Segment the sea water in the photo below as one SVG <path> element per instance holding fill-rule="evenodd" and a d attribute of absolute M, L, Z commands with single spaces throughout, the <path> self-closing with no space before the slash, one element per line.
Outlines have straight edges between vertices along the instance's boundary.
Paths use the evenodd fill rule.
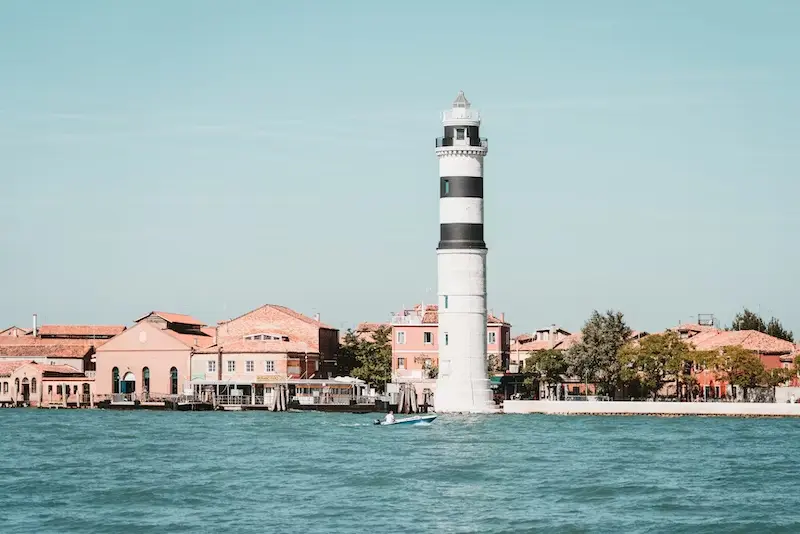
<path fill-rule="evenodd" d="M 0 409 L 0 532 L 16 533 L 253 532 L 615 532 L 800 532 L 800 420 L 790 419 L 591 417 L 526 415 L 441 416 L 431 425 L 374 426 L 375 414 L 169 412 Z"/>

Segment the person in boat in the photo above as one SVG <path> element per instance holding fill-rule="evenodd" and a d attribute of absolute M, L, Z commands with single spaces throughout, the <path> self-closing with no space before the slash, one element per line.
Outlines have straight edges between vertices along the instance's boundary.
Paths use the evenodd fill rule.
<path fill-rule="evenodd" d="M 384 422 L 390 424 L 395 422 L 395 418 L 393 413 L 394 412 L 390 410 L 385 417 Z"/>

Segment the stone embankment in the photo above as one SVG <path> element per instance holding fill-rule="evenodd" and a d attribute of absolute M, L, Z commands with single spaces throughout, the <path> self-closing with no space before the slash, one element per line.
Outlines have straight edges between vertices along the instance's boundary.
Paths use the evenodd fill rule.
<path fill-rule="evenodd" d="M 503 404 L 503 412 L 507 414 L 593 415 L 627 416 L 634 415 L 665 416 L 669 417 L 680 416 L 718 416 L 741 417 L 800 417 L 800 404 L 782 403 L 711 402 L 654 402 L 632 401 L 546 401 L 506 400 Z"/>

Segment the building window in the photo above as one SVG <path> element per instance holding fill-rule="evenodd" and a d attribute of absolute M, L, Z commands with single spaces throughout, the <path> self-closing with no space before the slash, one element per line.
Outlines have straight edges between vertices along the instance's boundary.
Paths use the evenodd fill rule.
<path fill-rule="evenodd" d="M 429 331 L 425 331 L 423 334 L 423 338 L 424 344 L 433 344 L 433 333 Z"/>
<path fill-rule="evenodd" d="M 405 344 L 406 340 L 406 336 L 404 331 L 398 331 L 397 334 L 397 344 L 401 345 Z"/>
<path fill-rule="evenodd" d="M 488 344 L 492 345 L 496 344 L 496 332 L 489 332 L 488 335 Z"/>
<path fill-rule="evenodd" d="M 112 394 L 118 394 L 120 389 L 119 378 L 119 370 L 116 366 L 112 370 Z M 58 389 L 60 389 L 60 385 Z M 60 391 L 58 392 L 60 395 Z"/>
<path fill-rule="evenodd" d="M 448 308 L 449 300 L 449 299 L 447 295 L 445 295 L 444 298 L 444 308 L 446 309 Z"/>
<path fill-rule="evenodd" d="M 8 393 L 9 388 L 8 387 L 8 382 L 3 382 L 3 393 Z"/>
<path fill-rule="evenodd" d="M 62 387 L 61 385 L 57 385 L 56 392 L 57 395 L 62 395 Z"/>
<path fill-rule="evenodd" d="M 212 373 L 216 372 L 216 360 L 209 360 L 207 363 L 207 372 Z"/>
<path fill-rule="evenodd" d="M 444 344 L 447 345 L 449 344 L 449 336 L 447 332 L 445 332 L 444 337 Z"/>
<path fill-rule="evenodd" d="M 271 333 L 261 333 L 259 334 L 254 334 L 245 336 L 244 339 L 248 341 L 263 341 L 267 340 L 286 341 L 290 341 L 289 337 L 284 335 L 277 334 Z"/>
<path fill-rule="evenodd" d="M 246 371 L 247 373 L 251 373 L 254 372 L 254 361 L 250 360 L 246 361 Z"/>
<path fill-rule="evenodd" d="M 271 360 L 267 360 L 265 361 L 264 362 L 264 368 L 265 372 L 270 373 L 271 373 L 275 371 L 275 362 Z"/>
<path fill-rule="evenodd" d="M 52 385 L 48 385 L 48 394 L 52 394 L 53 390 L 53 386 Z"/>
<path fill-rule="evenodd" d="M 464 140 L 465 138 L 465 129 L 461 128 L 457 128 L 456 131 L 456 139 L 459 140 Z"/>
<path fill-rule="evenodd" d="M 170 371 L 171 389 L 171 395 L 178 395 L 178 372 L 176 367 L 172 367 Z"/>
<path fill-rule="evenodd" d="M 227 363 L 227 371 L 230 372 L 235 372 L 236 370 L 236 361 L 234 360 L 228 360 Z"/>
<path fill-rule="evenodd" d="M 30 393 L 36 393 L 37 391 L 37 383 L 36 378 L 32 378 L 31 382 Z"/>
<path fill-rule="evenodd" d="M 145 392 L 149 392 L 150 390 L 150 372 L 149 367 L 144 367 L 142 371 L 143 383 L 143 391 Z"/>
<path fill-rule="evenodd" d="M 506 344 L 510 344 L 510 332 L 508 329 L 505 333 L 505 342 Z"/>
<path fill-rule="evenodd" d="M 405 369 L 405 358 L 401 357 L 399 357 L 397 361 L 398 361 L 398 369 Z"/>
<path fill-rule="evenodd" d="M 443 195 L 445 196 L 449 196 L 450 192 L 450 180 L 445 179 L 443 183 Z"/>

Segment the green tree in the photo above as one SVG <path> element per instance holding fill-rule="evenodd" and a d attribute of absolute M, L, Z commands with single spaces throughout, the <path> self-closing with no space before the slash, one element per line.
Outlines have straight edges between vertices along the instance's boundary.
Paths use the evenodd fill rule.
<path fill-rule="evenodd" d="M 785 329 L 779 319 L 772 317 L 769 322 L 765 322 L 760 315 L 746 308 L 743 312 L 739 313 L 734 317 L 730 330 L 740 331 L 743 330 L 753 330 L 767 334 L 790 342 L 794 342 L 793 332 Z"/>
<path fill-rule="evenodd" d="M 766 332 L 768 335 L 794 343 L 793 332 L 785 329 L 781 323 L 778 319 L 773 317 L 771 318 L 766 327 Z"/>
<path fill-rule="evenodd" d="M 763 364 L 760 358 L 754 353 L 739 346 L 725 346 L 720 353 L 719 366 L 723 378 L 732 385 L 742 388 L 745 393 L 748 389 L 757 387 L 767 382 L 766 372 Z"/>
<path fill-rule="evenodd" d="M 380 391 L 385 390 L 385 386 L 391 379 L 392 356 L 391 341 L 391 329 L 387 327 L 381 327 L 373 332 L 372 341 L 355 338 L 353 349 L 357 363 L 356 367 L 352 369 L 352 376 L 363 380 Z M 348 338 L 346 334 L 345 340 L 347 346 Z"/>
<path fill-rule="evenodd" d="M 563 375 L 567 372 L 568 368 L 563 352 L 558 350 L 548 349 L 549 350 L 534 351 L 529 353 L 527 360 L 526 358 L 523 372 L 526 376 L 524 381 L 524 385 L 532 390 L 535 384 L 543 382 L 552 385 L 561 383 L 563 380 Z"/>
<path fill-rule="evenodd" d="M 501 359 L 499 355 L 495 354 L 490 354 L 487 358 L 487 373 L 491 375 L 501 371 Z"/>
<path fill-rule="evenodd" d="M 670 380 L 675 380 L 678 389 L 679 376 L 683 373 L 687 363 L 692 360 L 691 347 L 682 340 L 677 332 L 669 331 L 663 334 L 650 335 L 640 339 L 638 343 L 626 345 L 620 352 L 620 378 L 622 383 L 640 382 L 643 392 L 652 394 L 655 399 L 663 386 Z"/>
<path fill-rule="evenodd" d="M 756 313 L 751 311 L 746 307 L 743 312 L 736 314 L 731 325 L 730 330 L 738 331 L 745 330 L 755 330 L 761 332 L 766 332 L 766 325 L 761 317 Z"/>
<path fill-rule="evenodd" d="M 352 329 L 348 329 L 345 334 L 343 342 L 340 345 L 337 360 L 337 373 L 341 376 L 348 376 L 352 374 L 353 369 L 359 365 L 358 355 L 361 348 L 361 340 Z"/>
<path fill-rule="evenodd" d="M 582 338 L 580 342 L 566 351 L 565 358 L 568 365 L 568 372 L 589 382 L 598 384 L 604 393 L 613 395 L 620 383 L 621 368 L 619 354 L 631 333 L 631 329 L 625 324 L 623 313 L 610 310 L 603 314 L 594 310 L 582 329 Z"/>

